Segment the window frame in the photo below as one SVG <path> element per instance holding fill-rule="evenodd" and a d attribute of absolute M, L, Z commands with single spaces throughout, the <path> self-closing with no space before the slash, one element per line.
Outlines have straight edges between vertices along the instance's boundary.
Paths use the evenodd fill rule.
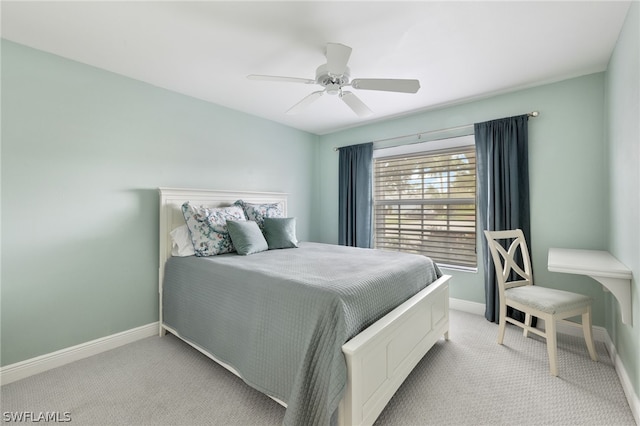
<path fill-rule="evenodd" d="M 423 153 L 428 155 L 431 152 L 449 150 L 466 147 L 475 146 L 475 138 L 473 134 L 446 138 L 431 141 L 406 144 L 387 148 L 382 148 L 374 149 L 373 157 L 374 161 L 372 169 L 373 191 L 373 239 L 374 247 L 377 248 L 377 238 L 376 207 L 384 203 L 376 199 L 376 162 L 383 158 L 418 155 Z M 418 203 L 412 203 L 416 205 L 444 205 L 467 204 L 472 200 L 474 207 L 474 234 L 473 243 L 475 258 L 475 266 L 466 265 L 437 261 L 438 266 L 447 269 L 459 270 L 473 272 L 478 272 L 478 244 L 477 240 L 478 232 L 477 177 L 477 166 L 474 170 L 474 176 L 476 184 L 474 190 L 474 196 L 460 199 L 453 198 L 439 199 L 420 198 Z M 387 203 L 396 205 L 407 204 L 412 205 L 411 201 L 407 200 L 403 200 L 398 203 Z M 425 228 L 421 228 L 421 232 L 425 232 Z"/>

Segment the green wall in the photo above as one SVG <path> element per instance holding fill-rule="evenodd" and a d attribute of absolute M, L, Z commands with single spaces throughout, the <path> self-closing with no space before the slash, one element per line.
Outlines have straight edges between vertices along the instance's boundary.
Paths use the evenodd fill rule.
<path fill-rule="evenodd" d="M 333 147 L 432 130 L 444 129 L 538 110 L 541 116 L 529 120 L 529 146 L 532 236 L 530 243 L 535 279 L 546 286 L 582 292 L 594 297 L 594 324 L 604 326 L 604 298 L 601 285 L 588 277 L 548 272 L 547 267 L 547 255 L 549 247 L 568 247 L 603 249 L 607 246 L 608 201 L 607 166 L 605 158 L 604 125 L 604 73 L 599 73 L 565 81 L 458 105 L 373 124 L 322 136 L 319 153 L 322 202 L 317 214 L 322 219 L 322 231 L 313 238 L 326 242 L 337 242 L 337 170 L 338 156 Z M 451 284 L 452 297 L 484 304 L 483 272 L 481 265 L 477 273 L 448 270 L 453 277 Z"/>
<path fill-rule="evenodd" d="M 1 364 L 6 365 L 157 321 L 158 217 L 158 186 L 289 192 L 289 212 L 298 218 L 298 233 L 301 240 L 309 239 L 316 136 L 172 92 L 7 41 L 2 41 L 2 262 L 1 281 Z"/>
<path fill-rule="evenodd" d="M 612 296 L 607 297 L 607 318 L 606 327 L 636 391 L 640 396 L 640 203 L 640 29 L 640 3 L 634 1 L 630 8 L 607 71 L 606 88 L 608 153 L 609 173 L 610 214 L 608 248 L 612 254 L 632 270 L 632 305 L 633 327 L 621 323 L 618 303 Z"/>

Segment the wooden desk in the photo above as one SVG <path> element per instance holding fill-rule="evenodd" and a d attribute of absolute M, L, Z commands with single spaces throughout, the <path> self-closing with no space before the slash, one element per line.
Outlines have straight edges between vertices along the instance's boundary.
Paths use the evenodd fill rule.
<path fill-rule="evenodd" d="M 556 248 L 550 248 L 548 254 L 548 271 L 584 275 L 589 276 L 603 285 L 606 291 L 610 291 L 619 302 L 622 320 L 624 324 L 632 325 L 631 287 L 632 271 L 606 251 Z"/>

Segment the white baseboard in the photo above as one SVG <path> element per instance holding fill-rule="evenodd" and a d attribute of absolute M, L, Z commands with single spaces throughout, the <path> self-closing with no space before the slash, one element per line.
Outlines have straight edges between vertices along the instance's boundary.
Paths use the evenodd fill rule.
<path fill-rule="evenodd" d="M 468 301 L 460 299 L 450 298 L 450 309 L 458 310 L 464 312 L 484 316 L 485 312 L 485 304 L 481 303 Z M 558 333 L 567 334 L 572 336 L 583 337 L 581 325 L 577 324 L 574 326 L 564 323 L 558 322 L 556 326 Z M 601 342 L 606 342 L 608 335 L 605 328 L 597 326 L 592 326 L 594 340 Z M 544 320 L 538 318 L 537 328 L 544 329 Z"/>
<path fill-rule="evenodd" d="M 609 335 L 605 330 L 606 336 L 605 344 L 620 380 L 626 397 L 637 425 L 640 425 L 640 397 L 636 394 L 628 374 L 618 354 L 615 346 Z"/>
<path fill-rule="evenodd" d="M 584 338 L 583 330 L 581 324 L 577 323 L 574 325 L 567 322 L 557 321 L 556 324 L 556 329 L 558 333 L 564 334 L 576 337 Z M 596 341 L 606 343 L 608 338 L 608 333 L 604 327 L 598 326 L 592 326 L 593 339 Z M 538 320 L 536 328 L 543 330 L 545 329 L 543 319 L 538 318 Z"/>
<path fill-rule="evenodd" d="M 640 425 L 640 398 L 636 394 L 628 374 L 607 331 L 604 327 L 596 326 L 592 327 L 594 340 L 604 343 L 610 356 L 612 361 L 635 420 L 636 424 Z M 450 308 L 456 310 L 479 315 L 484 316 L 485 309 L 485 305 L 481 303 L 467 301 L 459 299 L 450 298 Z M 558 322 L 556 326 L 558 333 L 579 337 L 583 337 L 583 332 L 580 324 L 573 325 L 562 322 Z M 538 319 L 537 328 L 544 329 L 544 320 Z"/>
<path fill-rule="evenodd" d="M 460 311 L 474 314 L 484 316 L 485 312 L 485 304 L 476 302 L 453 298 L 449 298 L 449 308 Z"/>
<path fill-rule="evenodd" d="M 149 324 L 94 340 L 16 363 L 5 366 L 0 368 L 0 384 L 3 385 L 64 365 L 90 356 L 95 355 L 144 338 L 157 335 L 158 331 L 158 322 L 154 322 Z"/>

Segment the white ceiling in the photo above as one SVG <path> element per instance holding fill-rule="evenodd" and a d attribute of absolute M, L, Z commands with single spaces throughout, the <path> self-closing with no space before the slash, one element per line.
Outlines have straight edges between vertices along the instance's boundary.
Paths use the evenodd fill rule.
<path fill-rule="evenodd" d="M 481 1 L 345 2 L 329 1 L 317 2 L 297 1 L 277 2 L 159 1 L 98 2 L 88 1 L 62 2 L 1 1 L 3 38 L 191 96 L 317 134 L 322 134 L 386 118 L 605 70 L 631 1 L 534 1 Z M 285 115 L 286 110 L 320 86 L 291 83 L 246 80 L 247 74 L 265 74 L 315 79 L 315 68 L 325 62 L 324 49 L 327 42 L 341 43 L 354 48 L 349 63 L 352 78 L 418 78 L 422 88 L 415 94 L 352 90 L 375 112 L 371 117 L 359 118 L 335 96 L 324 96 L 299 115 Z"/>

